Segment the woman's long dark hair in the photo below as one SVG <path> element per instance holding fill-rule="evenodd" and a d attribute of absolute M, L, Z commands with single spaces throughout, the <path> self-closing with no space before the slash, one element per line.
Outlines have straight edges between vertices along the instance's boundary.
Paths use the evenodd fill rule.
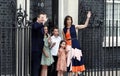
<path fill-rule="evenodd" d="M 67 24 L 67 20 L 70 18 L 71 19 L 71 23 L 72 25 L 73 21 L 72 17 L 68 15 L 68 16 L 65 17 L 64 22 L 64 24 L 65 28 Z"/>

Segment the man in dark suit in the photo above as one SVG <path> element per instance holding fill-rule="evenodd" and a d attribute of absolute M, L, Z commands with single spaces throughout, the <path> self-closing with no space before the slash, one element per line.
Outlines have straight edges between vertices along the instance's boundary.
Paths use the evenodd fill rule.
<path fill-rule="evenodd" d="M 44 13 L 40 13 L 37 17 L 37 18 L 36 22 L 33 23 L 32 28 L 32 51 L 31 56 L 32 54 L 31 60 L 32 64 L 31 69 L 31 76 L 40 76 L 41 64 L 40 66 L 41 57 L 43 49 L 44 43 L 43 39 L 44 37 L 44 29 L 43 31 L 44 24 L 47 20 L 47 15 Z"/>

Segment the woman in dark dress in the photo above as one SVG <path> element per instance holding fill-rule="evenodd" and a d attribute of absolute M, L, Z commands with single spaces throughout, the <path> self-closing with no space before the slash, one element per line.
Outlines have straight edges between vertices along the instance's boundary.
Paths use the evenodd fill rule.
<path fill-rule="evenodd" d="M 75 76 L 78 76 L 78 73 L 85 71 L 85 67 L 83 62 L 82 53 L 80 49 L 80 46 L 78 40 L 77 41 L 76 29 L 81 29 L 87 27 L 87 26 L 89 22 L 89 20 L 91 16 L 91 12 L 89 11 L 87 15 L 87 20 L 86 18 L 85 24 L 81 25 L 75 25 L 71 24 L 73 23 L 72 17 L 70 16 L 66 16 L 64 20 L 64 23 L 65 27 L 63 29 L 63 36 L 66 41 L 67 46 L 71 47 L 68 52 L 67 65 L 67 69 L 68 67 L 67 71 L 69 72 L 68 75 L 68 76 L 72 76 L 72 74 L 75 74 Z M 69 57 L 72 56 L 73 56 L 73 52 L 74 54 L 74 57 Z"/>

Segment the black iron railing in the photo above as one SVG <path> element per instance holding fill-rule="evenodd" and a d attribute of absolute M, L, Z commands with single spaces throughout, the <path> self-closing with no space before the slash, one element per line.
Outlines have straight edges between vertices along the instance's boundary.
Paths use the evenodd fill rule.
<path fill-rule="evenodd" d="M 31 31 L 30 22 L 26 20 L 27 15 L 25 10 L 24 12 L 21 11 L 23 11 L 21 7 L 17 10 L 17 14 L 14 15 L 16 15 L 16 19 L 12 19 L 14 20 L 13 25 L 5 26 L 4 24 L 4 27 L 0 27 L 0 76 L 30 76 L 30 67 L 31 63 L 30 59 L 31 55 L 30 53 L 31 47 L 30 49 L 31 45 Z M 14 12 L 15 14 L 15 11 Z M 7 21 L 6 22 L 7 24 Z"/>
<path fill-rule="evenodd" d="M 16 50 L 17 52 L 16 53 L 17 57 L 16 55 L 17 59 L 16 58 L 17 62 L 17 67 L 16 69 L 17 73 L 16 71 L 17 76 L 30 76 L 30 69 L 31 61 L 30 60 L 31 56 L 30 52 L 31 54 L 30 50 L 31 50 L 30 46 L 31 48 L 31 29 L 29 21 L 26 20 L 27 15 L 26 12 L 27 11 L 22 12 L 22 8 L 21 7 L 18 9 L 17 16 L 17 26 L 18 24 L 16 32 L 17 32 L 16 36 L 17 34 L 16 42 L 17 40 L 17 44 L 16 48 L 17 46 Z"/>
<path fill-rule="evenodd" d="M 80 0 L 79 3 L 80 6 L 79 11 L 79 23 L 84 23 L 84 22 L 86 18 L 86 13 L 89 9 L 92 13 L 92 16 L 90 20 L 90 22 L 87 28 L 80 31 L 79 32 L 78 37 L 79 35 L 79 39 L 81 46 L 82 51 L 83 49 L 84 61 L 85 59 L 86 70 L 84 74 L 86 76 L 119 76 L 120 74 L 120 55 L 119 57 L 120 51 L 120 40 L 119 42 L 120 37 L 119 33 L 120 29 L 119 22 L 120 22 L 118 17 L 120 14 L 116 14 L 118 13 L 116 11 L 120 10 L 117 6 L 120 5 L 120 3 L 118 1 L 114 0 L 97 0 L 99 1 L 93 0 L 94 1 L 88 0 Z M 108 2 L 110 2 L 110 7 L 108 6 L 109 4 Z M 118 19 L 116 19 L 117 17 Z M 119 10 L 116 10 L 117 9 Z"/>

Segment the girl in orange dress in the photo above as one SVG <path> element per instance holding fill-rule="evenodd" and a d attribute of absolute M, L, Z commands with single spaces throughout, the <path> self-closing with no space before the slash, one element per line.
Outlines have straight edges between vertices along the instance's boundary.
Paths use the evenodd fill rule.
<path fill-rule="evenodd" d="M 67 54 L 66 56 L 67 53 L 65 48 L 66 46 L 66 42 L 63 40 L 62 40 L 59 45 L 58 55 L 57 68 L 56 68 L 58 72 L 58 76 L 63 76 L 63 74 L 67 69 L 67 67 L 66 64 L 67 66 L 66 59 Z"/>

